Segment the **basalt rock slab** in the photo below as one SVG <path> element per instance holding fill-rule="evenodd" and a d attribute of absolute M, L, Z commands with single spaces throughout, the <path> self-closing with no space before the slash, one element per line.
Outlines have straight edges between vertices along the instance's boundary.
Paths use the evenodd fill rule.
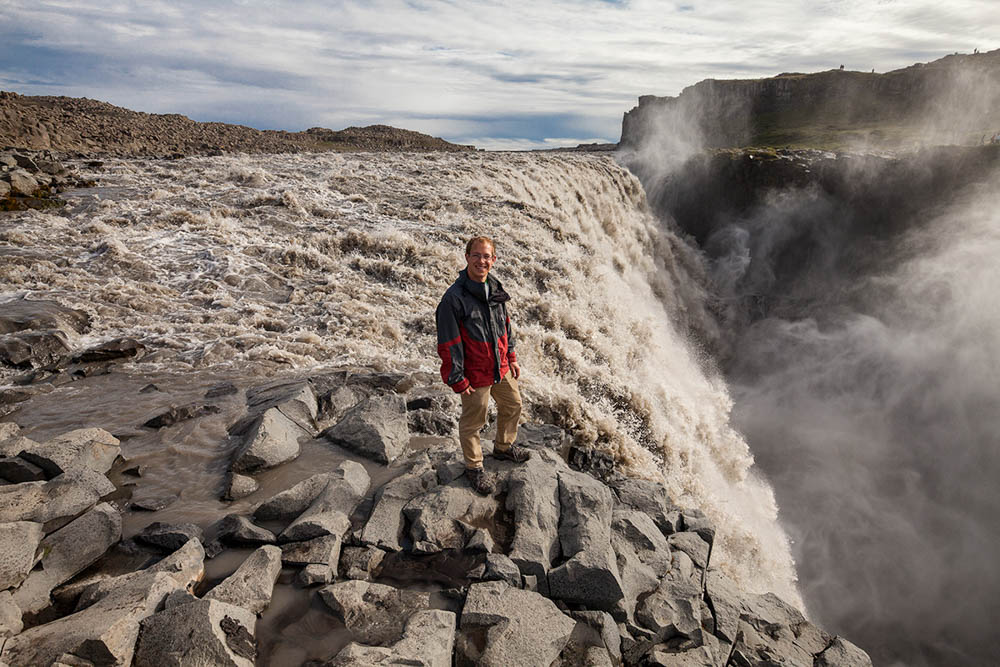
<path fill-rule="evenodd" d="M 90 322 L 89 317 L 84 311 L 68 308 L 55 301 L 45 300 L 17 299 L 0 303 L 0 334 L 10 333 L 28 330 L 57 330 L 71 336 L 83 333 L 89 328 Z"/>
<path fill-rule="evenodd" d="M 552 562 L 560 555 L 559 536 L 559 519 L 560 511 L 558 467 L 545 461 L 539 456 L 535 456 L 525 463 L 515 468 L 508 477 L 508 492 L 505 508 L 513 514 L 514 535 L 508 555 L 518 566 L 523 574 L 537 577 L 542 594 L 547 592 L 546 578 Z"/>
<path fill-rule="evenodd" d="M 617 558 L 617 563 L 625 595 L 619 606 L 627 619 L 633 620 L 635 601 L 645 594 L 656 588 L 660 580 L 671 568 L 672 560 L 670 549 L 665 538 L 649 516 L 639 511 L 630 509 L 616 509 L 613 513 L 611 543 Z"/>
<path fill-rule="evenodd" d="M 779 655 L 789 664 L 813 665 L 815 656 L 821 654 L 830 646 L 831 637 L 805 619 L 802 613 L 770 592 L 762 595 L 748 595 L 741 601 L 741 616 L 736 641 L 732 648 L 733 661 L 737 664 L 759 664 L 770 656 Z"/>
<path fill-rule="evenodd" d="M 24 613 L 35 613 L 50 604 L 50 593 L 57 586 L 67 581 L 101 557 L 111 546 L 120 540 L 122 524 L 120 515 L 110 504 L 102 503 L 44 539 L 40 543 L 42 568 L 33 570 L 14 594 L 15 601 Z"/>
<path fill-rule="evenodd" d="M 140 342 L 132 338 L 123 337 L 106 341 L 90 347 L 72 358 L 75 363 L 99 363 L 116 360 L 129 359 L 137 360 L 145 355 L 146 347 Z"/>
<path fill-rule="evenodd" d="M 350 516 L 366 493 L 370 484 L 370 478 L 364 467 L 354 461 L 344 461 L 331 475 L 326 485 L 313 500 L 307 509 L 294 520 L 278 537 L 281 542 L 301 541 L 330 534 L 335 535 L 343 535 L 350 528 Z"/>
<path fill-rule="evenodd" d="M 702 591 L 700 575 L 694 567 L 685 562 L 686 556 L 675 558 L 675 567 L 662 579 L 657 588 L 636 606 L 635 618 L 646 628 L 656 633 L 658 640 L 663 641 L 679 638 L 701 641 L 702 603 Z"/>
<path fill-rule="evenodd" d="M 310 434 L 315 431 L 318 408 L 317 399 L 313 386 L 309 382 L 302 381 L 289 383 L 285 382 L 248 389 L 246 394 L 248 413 L 261 413 L 271 409 L 277 409 L 285 416 Z"/>
<path fill-rule="evenodd" d="M 167 609 L 146 618 L 143 622 L 135 654 L 134 667 L 159 667 L 166 666 L 187 667 L 191 665 L 238 667 L 253 667 L 256 656 L 255 638 L 256 616 L 248 610 L 216 600 L 196 600 L 184 605 Z"/>
<path fill-rule="evenodd" d="M 231 473 L 228 478 L 226 490 L 223 497 L 224 500 L 237 500 L 249 496 L 258 490 L 259 484 L 256 480 L 248 476 L 235 473 Z"/>
<path fill-rule="evenodd" d="M 105 579 L 92 583 L 81 592 L 75 610 L 80 611 L 99 602 L 120 588 L 144 577 L 147 578 L 154 573 L 165 573 L 172 577 L 178 585 L 177 593 L 185 592 L 204 577 L 205 552 L 199 540 L 191 539 L 181 548 L 145 569 Z"/>
<path fill-rule="evenodd" d="M 196 418 L 219 413 L 221 408 L 214 405 L 190 404 L 179 406 L 170 406 L 167 410 L 144 422 L 144 426 L 158 429 L 175 425 L 181 422 Z"/>
<path fill-rule="evenodd" d="M 306 541 L 297 542 L 281 545 L 281 559 L 284 565 L 305 566 L 316 564 L 328 567 L 335 567 L 340 559 L 342 540 L 340 535 L 326 535 Z"/>
<path fill-rule="evenodd" d="M 252 473 L 273 467 L 294 459 L 299 455 L 300 450 L 299 439 L 310 436 L 308 432 L 286 416 L 277 408 L 270 408 L 252 420 L 245 431 L 242 442 L 233 460 L 232 471 L 238 473 Z"/>
<path fill-rule="evenodd" d="M 39 481 L 44 481 L 46 476 L 43 470 L 37 466 L 16 456 L 0 456 L 0 479 L 12 484 L 17 484 L 22 482 Z"/>
<path fill-rule="evenodd" d="M 872 662 L 869 656 L 857 646 L 841 637 L 836 637 L 821 653 L 815 656 L 814 667 L 872 667 Z"/>
<path fill-rule="evenodd" d="M 119 440 L 103 429 L 95 428 L 73 430 L 42 443 L 38 443 L 27 447 L 18 453 L 19 457 L 39 467 L 51 478 L 66 472 L 75 472 L 82 469 L 88 469 L 102 474 L 107 472 L 121 452 Z"/>
<path fill-rule="evenodd" d="M 27 577 L 37 560 L 36 556 L 39 545 L 44 536 L 43 528 L 40 523 L 19 521 L 18 522 L 0 523 L 0 590 L 12 588 L 21 584 Z"/>
<path fill-rule="evenodd" d="M 12 366 L 20 368 L 36 368 L 54 365 L 67 359 L 70 351 L 70 342 L 62 331 L 27 331 L 14 334 L 0 334 L 0 361 Z"/>
<path fill-rule="evenodd" d="M 307 509 L 313 501 L 334 477 L 332 473 L 321 473 L 312 476 L 277 494 L 257 507 L 254 512 L 254 518 L 260 521 L 281 520 L 293 518 L 299 515 Z"/>
<path fill-rule="evenodd" d="M 706 569 L 709 565 L 710 551 L 710 545 L 697 533 L 693 532 L 683 531 L 684 532 L 675 533 L 668 536 L 668 544 L 672 550 L 678 550 L 687 554 L 692 560 L 696 566 L 702 569 Z"/>
<path fill-rule="evenodd" d="M 430 603 L 430 593 L 401 589 L 381 584 L 358 581 L 348 581 L 326 586 L 318 591 L 318 595 L 336 617 L 340 619 L 359 642 L 366 644 L 386 644 L 397 641 L 402 637 L 406 620 L 416 612 L 428 608 Z"/>
<path fill-rule="evenodd" d="M 403 509 L 403 513 L 410 522 L 410 535 L 415 553 L 431 554 L 447 549 L 461 549 L 466 543 L 467 535 L 473 532 L 473 525 L 490 522 L 500 507 L 494 498 L 480 496 L 465 486 L 449 485 L 436 487 L 412 499 Z"/>
<path fill-rule="evenodd" d="M 115 487 L 104 475 L 86 469 L 60 475 L 46 482 L 28 482 L 0 487 L 0 522 L 19 521 L 33 521 L 45 524 L 47 531 L 52 531 L 91 508 L 104 496 L 114 492 Z"/>
<path fill-rule="evenodd" d="M 476 578 L 482 581 L 501 581 L 507 583 L 510 587 L 518 588 L 522 587 L 522 577 L 519 569 L 515 563 L 508 557 L 502 554 L 493 554 L 491 553 L 486 555 L 481 571 Z"/>
<path fill-rule="evenodd" d="M 384 464 L 390 463 L 405 451 L 409 441 L 409 433 L 405 402 L 402 396 L 394 394 L 371 396 L 347 412 L 339 422 L 323 432 L 323 436 L 335 444 L 342 446 L 360 455 Z"/>
<path fill-rule="evenodd" d="M 501 582 L 486 582 L 471 585 L 461 616 L 461 630 L 464 634 L 485 631 L 486 639 L 482 652 L 476 656 L 466 656 L 477 664 L 486 667 L 516 665 L 552 665 L 568 642 L 577 622 L 561 612 L 552 601 L 536 593 L 511 587 Z"/>
<path fill-rule="evenodd" d="M 361 534 L 362 543 L 396 551 L 402 548 L 399 540 L 403 521 L 402 511 L 404 506 L 414 498 L 437 485 L 436 473 L 431 466 L 429 459 L 425 453 L 421 453 L 409 471 L 388 482 L 377 492 L 373 509 Z"/>
<path fill-rule="evenodd" d="M 345 578 L 362 581 L 370 581 L 376 574 L 381 563 L 387 552 L 375 547 L 347 547 L 342 550 L 339 565 L 340 574 Z"/>
<path fill-rule="evenodd" d="M 665 536 L 682 530 L 681 514 L 670 500 L 665 485 L 661 482 L 657 482 L 624 476 L 619 476 L 611 483 L 620 501 L 627 506 L 648 515 Z"/>
<path fill-rule="evenodd" d="M 270 602 L 274 586 L 281 569 L 281 550 L 276 546 L 266 545 L 254 551 L 235 572 L 202 597 L 207 600 L 217 600 L 243 608 L 260 615 Z"/>
<path fill-rule="evenodd" d="M 372 665 L 419 665 L 423 667 L 451 667 L 455 637 L 456 617 L 453 612 L 441 610 L 422 610 L 416 612 L 407 619 L 402 638 L 388 647 L 370 646 L 353 642 L 346 647 L 330 661 L 325 664 L 330 667 L 368 667 Z"/>
<path fill-rule="evenodd" d="M 66 654 L 102 665 L 126 665 L 131 664 L 141 621 L 155 612 L 170 592 L 178 589 L 179 585 L 169 574 L 153 573 L 120 586 L 111 594 L 84 610 L 43 625 L 37 626 L 7 640 L 0 655 L 0 659 L 12 665 L 49 665 Z"/>
<path fill-rule="evenodd" d="M 173 552 L 185 545 L 191 539 L 203 540 L 203 530 L 195 524 L 188 523 L 172 524 L 161 522 L 154 522 L 147 526 L 135 536 L 136 541 L 149 545 L 168 552 Z"/>
<path fill-rule="evenodd" d="M 272 532 L 253 523 L 245 516 L 237 514 L 230 514 L 223 518 L 215 525 L 216 537 L 224 543 L 243 546 L 258 546 L 264 544 L 273 544 L 277 538 Z"/>
<path fill-rule="evenodd" d="M 560 517 L 559 532 L 561 552 L 570 559 L 547 574 L 550 597 L 584 605 L 591 609 L 610 610 L 625 596 L 615 555 L 610 542 L 613 501 L 611 491 L 604 484 L 584 473 L 564 471 L 559 474 Z"/>
<path fill-rule="evenodd" d="M 620 664 L 622 659 L 621 646 L 621 636 L 614 618 L 607 612 L 588 610 L 572 611 L 568 614 L 574 619 L 584 623 L 597 632 L 601 638 L 605 650 L 614 664 Z"/>

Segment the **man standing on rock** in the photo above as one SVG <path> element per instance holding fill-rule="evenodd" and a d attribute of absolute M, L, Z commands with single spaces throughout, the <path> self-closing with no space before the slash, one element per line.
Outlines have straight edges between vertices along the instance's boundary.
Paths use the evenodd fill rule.
<path fill-rule="evenodd" d="M 489 273 L 497 258 L 493 240 L 478 235 L 467 242 L 465 258 L 468 264 L 444 295 L 436 311 L 438 353 L 442 360 L 441 374 L 443 379 L 462 398 L 462 412 L 459 424 L 459 435 L 470 484 L 476 492 L 486 495 L 494 491 L 493 480 L 485 473 L 479 433 L 486 422 L 490 395 L 497 402 L 498 416 L 493 458 L 521 463 L 530 459 L 530 451 L 514 445 L 522 404 L 517 379 L 521 376 L 506 304 L 510 298 L 499 281 Z"/>

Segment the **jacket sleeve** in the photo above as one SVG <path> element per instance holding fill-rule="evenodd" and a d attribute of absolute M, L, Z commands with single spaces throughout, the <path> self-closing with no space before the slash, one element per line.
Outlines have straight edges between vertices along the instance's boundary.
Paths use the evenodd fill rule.
<path fill-rule="evenodd" d="M 508 362 L 517 362 L 517 359 L 515 349 L 515 338 L 511 323 L 507 309 L 506 304 L 504 304 L 504 311 L 507 334 L 507 341 L 508 345 L 507 352 Z"/>
<path fill-rule="evenodd" d="M 458 314 L 446 296 L 438 306 L 436 314 L 437 338 L 438 342 L 437 349 L 442 362 L 441 369 L 441 377 L 457 394 L 471 386 L 468 380 L 464 375 L 464 348 L 461 337 Z"/>

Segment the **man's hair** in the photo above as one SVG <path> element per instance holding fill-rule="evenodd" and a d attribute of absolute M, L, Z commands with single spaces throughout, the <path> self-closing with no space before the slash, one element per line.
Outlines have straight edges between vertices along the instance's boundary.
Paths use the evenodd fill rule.
<path fill-rule="evenodd" d="M 496 250 L 496 246 L 491 238 L 484 236 L 477 236 L 472 238 L 467 242 L 465 255 L 469 255 L 474 245 L 478 243 L 486 244 L 491 247 L 491 251 L 495 254 Z"/>

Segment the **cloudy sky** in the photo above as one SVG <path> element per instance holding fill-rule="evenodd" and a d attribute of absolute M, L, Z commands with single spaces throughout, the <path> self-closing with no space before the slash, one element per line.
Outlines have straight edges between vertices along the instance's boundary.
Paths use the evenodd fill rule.
<path fill-rule="evenodd" d="M 183 114 L 195 119 L 240 123 L 263 129 L 299 129 L 386 123 L 488 148 L 525 148 L 618 140 L 622 115 L 641 94 L 673 95 L 703 78 L 754 78 L 789 71 L 816 71 L 838 67 L 881 72 L 959 52 L 1000 48 L 1000 19 L 995 0 L 676 0 L 513 0 L 374 0 L 370 2 L 323 0 L 0 0 L 0 89 L 31 95 L 63 95 L 95 98 L 140 111 Z"/>

